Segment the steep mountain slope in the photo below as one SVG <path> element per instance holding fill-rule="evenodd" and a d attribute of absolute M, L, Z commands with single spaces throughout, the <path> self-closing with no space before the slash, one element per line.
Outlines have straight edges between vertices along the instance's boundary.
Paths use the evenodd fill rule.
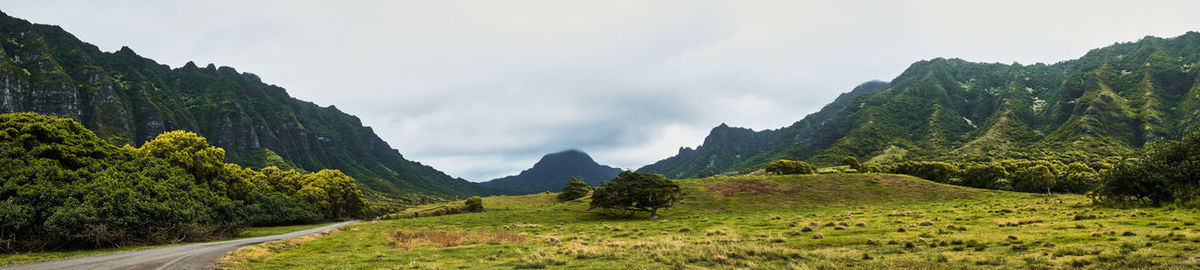
<path fill-rule="evenodd" d="M 680 149 L 677 155 L 640 168 L 638 172 L 648 172 L 659 173 L 671 178 L 688 178 L 725 172 L 735 168 L 746 168 L 772 161 L 776 159 L 794 156 L 795 151 L 814 143 L 829 139 L 827 138 L 813 138 L 815 130 L 823 126 L 841 111 L 853 105 L 856 98 L 874 93 L 887 87 L 887 82 L 871 81 L 860 85 L 850 92 L 842 94 L 819 111 L 810 115 L 788 127 L 774 130 L 755 131 L 743 128 L 733 128 L 723 124 L 712 129 L 701 146 L 694 149 L 685 147 Z"/>
<path fill-rule="evenodd" d="M 909 159 L 944 160 L 986 160 L 1004 158 L 1035 158 L 1069 160 L 1090 160 L 1131 153 L 1146 143 L 1160 138 L 1174 138 L 1200 125 L 1200 33 L 1189 32 L 1176 38 L 1147 37 L 1137 42 L 1116 44 L 1089 52 L 1083 57 L 1050 65 L 1042 64 L 1029 65 L 967 62 L 962 60 L 939 58 L 915 63 L 889 83 L 866 89 L 862 86 L 842 96 L 823 109 L 788 127 L 742 135 L 742 140 L 753 138 L 775 138 L 764 146 L 734 153 L 706 149 L 723 149 L 748 143 L 722 140 L 724 125 L 715 129 L 697 150 L 688 151 L 642 168 L 638 171 L 663 173 L 671 178 L 691 177 L 712 172 L 747 171 L 779 158 L 807 160 L 822 165 L 831 165 L 848 155 L 876 162 Z M 733 162 L 709 162 L 714 161 L 741 160 Z"/>
<path fill-rule="evenodd" d="M 283 88 L 264 83 L 255 74 L 241 73 L 230 67 L 198 66 L 192 63 L 173 69 L 137 55 L 127 47 L 111 53 L 101 51 L 93 45 L 83 42 L 56 26 L 34 24 L 0 13 L 0 112 L 27 111 L 76 119 L 102 138 L 117 145 L 127 144 L 138 145 L 165 131 L 181 129 L 195 132 L 210 139 L 211 143 L 229 151 L 230 161 L 254 168 L 270 165 L 293 166 L 311 171 L 327 168 L 339 169 L 356 178 L 371 197 L 413 203 L 489 192 L 475 184 L 451 177 L 433 168 L 406 159 L 361 123 L 357 117 L 343 113 L 335 107 L 322 107 L 290 97 Z"/>
<path fill-rule="evenodd" d="M 572 177 L 576 177 L 592 186 L 596 186 L 617 176 L 623 170 L 596 163 L 588 154 L 578 150 L 569 150 L 546 155 L 531 168 L 523 171 L 517 175 L 499 178 L 480 184 L 486 187 L 513 193 L 526 194 L 548 191 L 559 192 L 565 187 L 565 182 Z"/>

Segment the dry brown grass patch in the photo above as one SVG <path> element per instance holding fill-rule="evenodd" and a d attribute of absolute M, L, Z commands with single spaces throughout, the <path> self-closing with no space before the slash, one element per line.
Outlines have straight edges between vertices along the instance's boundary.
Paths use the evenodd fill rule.
<path fill-rule="evenodd" d="M 437 247 L 453 247 L 469 243 L 523 242 L 525 241 L 525 234 L 509 232 L 497 232 L 493 233 L 480 230 L 480 231 L 469 232 L 461 230 L 449 231 L 431 230 L 427 229 L 407 230 L 402 229 L 386 235 L 385 238 L 389 241 L 395 243 L 397 248 L 405 250 L 428 245 L 433 245 Z"/>
<path fill-rule="evenodd" d="M 720 193 L 722 197 L 731 197 L 738 193 L 761 194 L 773 194 L 779 191 L 777 184 L 766 180 L 758 179 L 754 179 L 750 180 L 734 180 L 722 183 L 717 183 L 709 185 L 709 189 Z"/>

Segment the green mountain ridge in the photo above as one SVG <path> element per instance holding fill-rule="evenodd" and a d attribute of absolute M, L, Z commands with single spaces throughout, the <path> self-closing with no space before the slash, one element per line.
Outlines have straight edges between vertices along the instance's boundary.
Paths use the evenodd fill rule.
<path fill-rule="evenodd" d="M 265 83 L 256 75 L 210 64 L 202 68 L 191 62 L 174 69 L 138 55 L 126 46 L 113 53 L 101 52 L 96 46 L 81 41 L 57 26 L 35 24 L 0 13 L 0 112 L 33 112 L 75 119 L 109 143 L 139 145 L 165 131 L 188 130 L 209 138 L 212 144 L 229 150 L 229 161 L 253 168 L 268 166 L 294 167 L 312 171 L 328 168 L 340 170 L 357 179 L 370 198 L 407 203 L 422 203 L 469 195 L 490 194 L 495 192 L 462 179 L 449 176 L 429 166 L 406 159 L 354 116 L 344 113 L 334 106 L 324 107 L 290 97 L 283 88 Z"/>
<path fill-rule="evenodd" d="M 1200 125 L 1200 35 L 1196 31 L 1172 38 L 1146 37 L 1136 42 L 1120 43 L 1090 51 L 1081 58 L 1048 65 L 1039 63 L 1031 65 L 968 62 L 960 59 L 936 58 L 915 63 L 890 82 L 866 83 L 843 95 L 822 109 L 787 127 L 755 132 L 743 129 L 734 137 L 726 125 L 715 127 L 703 144 L 695 150 L 685 148 L 677 155 L 640 168 L 639 172 L 661 173 L 673 178 L 685 178 L 714 173 L 752 171 L 775 159 L 805 160 L 821 165 L 836 165 L 845 155 L 875 162 L 906 160 L 964 160 L 981 161 L 1008 158 L 1034 158 L 1070 161 L 1091 160 L 1131 153 L 1146 143 L 1165 138 L 1176 138 Z"/>

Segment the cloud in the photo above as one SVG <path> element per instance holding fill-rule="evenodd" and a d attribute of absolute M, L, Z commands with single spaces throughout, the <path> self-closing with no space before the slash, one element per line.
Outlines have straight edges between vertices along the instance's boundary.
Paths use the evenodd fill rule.
<path fill-rule="evenodd" d="M 407 157 L 470 180 L 480 181 L 515 173 L 532 165 L 543 154 L 574 148 L 589 152 L 601 163 L 633 169 L 672 155 L 682 146 L 694 147 L 718 123 L 762 129 L 785 127 L 863 81 L 894 78 L 912 62 L 935 57 L 955 57 L 984 62 L 1054 62 L 1078 57 L 1090 49 L 1147 35 L 1176 36 L 1200 24 L 1200 17 L 1191 14 L 1200 4 L 1187 1 L 1129 4 L 1116 1 L 1010 1 L 987 3 L 956 1 L 505 1 L 48 1 L 0 2 L 4 13 L 36 22 L 58 25 L 109 52 L 126 44 L 142 55 L 176 67 L 190 61 L 230 66 L 260 75 L 264 81 L 285 87 L 294 96 L 355 114 Z"/>

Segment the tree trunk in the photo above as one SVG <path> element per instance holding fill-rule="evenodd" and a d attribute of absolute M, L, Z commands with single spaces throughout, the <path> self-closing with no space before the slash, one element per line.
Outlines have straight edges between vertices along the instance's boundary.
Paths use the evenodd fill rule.
<path fill-rule="evenodd" d="M 658 219 L 657 208 L 653 208 L 652 210 L 651 208 L 651 215 L 650 219 Z"/>

